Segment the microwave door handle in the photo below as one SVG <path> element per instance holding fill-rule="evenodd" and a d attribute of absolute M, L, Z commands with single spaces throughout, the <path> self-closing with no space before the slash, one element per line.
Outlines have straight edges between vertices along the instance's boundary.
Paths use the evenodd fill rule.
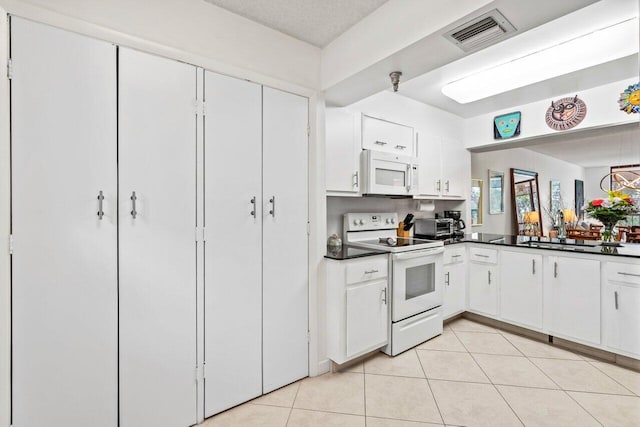
<path fill-rule="evenodd" d="M 394 260 L 406 260 L 424 257 L 427 256 L 436 255 L 444 252 L 444 247 L 438 247 L 438 248 L 415 251 L 405 252 L 407 253 L 394 254 L 393 257 Z"/>
<path fill-rule="evenodd" d="M 407 191 L 409 191 L 410 192 L 412 188 L 412 178 L 411 180 L 412 172 L 412 168 L 411 164 L 408 164 L 407 167 Z"/>

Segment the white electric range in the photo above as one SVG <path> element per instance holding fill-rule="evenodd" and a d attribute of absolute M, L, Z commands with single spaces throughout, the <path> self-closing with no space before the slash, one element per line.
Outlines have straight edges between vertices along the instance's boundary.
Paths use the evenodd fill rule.
<path fill-rule="evenodd" d="M 387 354 L 394 356 L 416 345 L 442 333 L 442 312 L 441 308 L 444 288 L 444 277 L 442 269 L 444 246 L 443 241 L 396 237 L 397 233 L 398 218 L 396 213 L 348 213 L 344 215 L 343 236 L 346 244 L 363 248 L 382 250 L 390 253 L 390 270 L 391 302 L 390 306 L 389 343 L 383 350 Z"/>

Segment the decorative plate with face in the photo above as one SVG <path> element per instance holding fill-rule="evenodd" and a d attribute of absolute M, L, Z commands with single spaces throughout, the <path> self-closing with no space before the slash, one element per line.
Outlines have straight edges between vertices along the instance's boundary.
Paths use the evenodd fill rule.
<path fill-rule="evenodd" d="M 547 111 L 545 117 L 546 122 L 549 127 L 555 130 L 568 130 L 578 125 L 585 118 L 587 110 L 586 104 L 576 96 L 574 97 L 567 97 L 551 102 L 551 106 Z"/>
<path fill-rule="evenodd" d="M 618 102 L 620 107 L 620 111 L 624 111 L 628 114 L 636 113 L 640 113 L 640 83 L 636 83 L 638 84 L 631 85 L 622 93 L 620 94 L 620 98 Z"/>
<path fill-rule="evenodd" d="M 520 134 L 520 127 L 521 113 L 518 111 L 495 117 L 494 120 L 494 139 L 505 139 L 510 138 L 516 136 Z"/>

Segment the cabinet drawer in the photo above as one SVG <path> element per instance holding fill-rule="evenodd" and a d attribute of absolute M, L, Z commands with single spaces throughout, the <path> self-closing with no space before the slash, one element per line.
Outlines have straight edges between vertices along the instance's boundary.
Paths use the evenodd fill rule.
<path fill-rule="evenodd" d="M 378 257 L 370 258 L 362 260 L 352 261 L 346 266 L 346 284 L 350 284 L 378 279 L 387 277 L 388 265 L 388 259 L 386 255 Z"/>
<path fill-rule="evenodd" d="M 640 265 L 634 264 L 628 264 L 611 262 L 607 264 L 607 280 L 612 281 L 640 285 Z"/>
<path fill-rule="evenodd" d="M 395 123 L 367 116 L 363 116 L 362 123 L 362 148 L 399 154 L 406 156 L 413 156 L 414 150 L 414 135 L 413 128 Z"/>
<path fill-rule="evenodd" d="M 470 260 L 472 261 L 486 263 L 497 264 L 497 250 L 473 247 L 470 247 Z"/>
<path fill-rule="evenodd" d="M 455 263 L 464 262 L 466 257 L 465 254 L 465 246 L 453 248 L 446 248 L 444 254 L 443 262 L 445 265 Z"/>

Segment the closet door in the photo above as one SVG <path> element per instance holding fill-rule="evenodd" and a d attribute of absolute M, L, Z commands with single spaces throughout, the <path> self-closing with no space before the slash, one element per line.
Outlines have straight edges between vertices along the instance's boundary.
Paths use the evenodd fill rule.
<path fill-rule="evenodd" d="M 308 239 L 307 232 L 308 210 L 308 99 L 266 87 L 263 90 L 263 202 L 264 206 L 263 243 L 263 392 L 266 393 L 308 375 Z"/>
<path fill-rule="evenodd" d="M 127 49 L 119 48 L 119 156 L 120 225 L 119 240 L 120 289 L 120 420 L 123 427 L 148 425 L 174 427 L 196 424 L 196 243 L 195 239 L 196 211 L 196 67 Z"/>
<path fill-rule="evenodd" d="M 260 395 L 262 391 L 262 198 L 262 125 L 261 86 L 246 81 L 205 72 L 205 223 L 207 239 L 205 246 L 205 415 L 209 416 Z"/>
<path fill-rule="evenodd" d="M 15 250 L 12 259 L 12 342 L 13 362 L 12 379 L 13 425 L 22 427 L 39 426 L 117 426 L 117 338 L 116 93 L 116 49 L 113 45 L 17 18 L 11 18 L 11 46 L 14 74 L 11 82 L 12 136 L 12 224 Z M 104 216 L 98 216 L 100 192 Z"/>

